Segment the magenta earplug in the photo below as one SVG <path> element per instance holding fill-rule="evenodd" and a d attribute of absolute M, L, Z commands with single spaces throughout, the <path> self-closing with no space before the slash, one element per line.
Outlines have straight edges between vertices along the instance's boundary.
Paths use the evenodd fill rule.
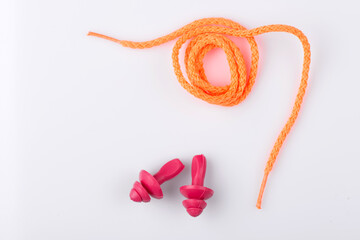
<path fill-rule="evenodd" d="M 176 176 L 184 169 L 184 165 L 182 163 L 179 159 L 173 159 L 162 166 L 160 170 L 156 174 L 152 175 L 143 169 L 140 173 L 139 178 L 140 182 L 136 181 L 133 186 L 132 190 L 130 192 L 130 197 L 132 201 L 139 202 L 150 202 L 150 196 L 159 199 L 163 198 L 163 193 L 160 185 L 166 181 L 170 180 Z"/>
<path fill-rule="evenodd" d="M 214 191 L 208 188 L 203 186 L 204 185 L 204 181 L 206 169 L 206 159 L 204 155 L 195 155 L 192 161 L 192 170 L 191 168 L 192 176 L 192 185 L 188 185 L 180 187 L 180 193 L 188 199 L 182 202 L 187 211 L 191 216 L 195 217 L 199 216 L 207 205 L 204 200 L 208 199 L 214 195 Z"/>

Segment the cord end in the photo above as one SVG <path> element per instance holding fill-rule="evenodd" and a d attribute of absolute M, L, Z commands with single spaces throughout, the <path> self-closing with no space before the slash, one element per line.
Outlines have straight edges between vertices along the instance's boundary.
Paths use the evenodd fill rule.
<path fill-rule="evenodd" d="M 123 41 L 118 39 L 113 38 L 105 35 L 89 31 L 87 35 L 88 36 L 92 36 L 100 38 L 107 40 L 123 45 Z"/>
<path fill-rule="evenodd" d="M 265 170 L 262 182 L 259 193 L 256 206 L 259 209 L 261 209 L 262 200 L 264 191 L 266 186 L 267 180 L 269 173 L 270 172 L 266 171 Z"/>

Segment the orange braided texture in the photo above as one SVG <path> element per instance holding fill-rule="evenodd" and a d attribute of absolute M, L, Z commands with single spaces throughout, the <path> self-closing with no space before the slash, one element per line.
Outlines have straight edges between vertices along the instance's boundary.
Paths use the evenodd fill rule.
<path fill-rule="evenodd" d="M 209 103 L 225 106 L 233 106 L 238 104 L 245 99 L 250 92 L 254 84 L 256 76 L 259 56 L 258 49 L 254 36 L 270 32 L 285 32 L 290 33 L 298 37 L 302 44 L 304 52 L 303 69 L 300 84 L 290 116 L 275 142 L 265 167 L 264 174 L 258 197 L 256 206 L 260 209 L 263 195 L 269 173 L 272 169 L 279 152 L 299 113 L 307 85 L 311 54 L 309 42 L 304 34 L 299 30 L 291 26 L 283 25 L 269 25 L 256 28 L 249 30 L 234 21 L 222 18 L 205 18 L 193 22 L 169 34 L 150 41 L 138 42 L 120 40 L 90 31 L 87 35 L 103 38 L 120 44 L 125 47 L 136 48 L 150 48 L 178 38 L 173 49 L 172 55 L 174 71 L 180 84 L 191 94 Z M 214 86 L 209 83 L 205 74 L 203 63 L 204 55 L 214 48 L 222 48 L 226 54 L 230 69 L 231 75 L 231 83 L 226 86 Z M 252 53 L 250 71 L 247 78 L 246 65 L 240 49 L 226 36 L 242 37 L 247 39 Z M 185 78 L 180 68 L 179 57 L 179 52 L 183 44 L 189 40 L 184 59 L 188 81 Z"/>

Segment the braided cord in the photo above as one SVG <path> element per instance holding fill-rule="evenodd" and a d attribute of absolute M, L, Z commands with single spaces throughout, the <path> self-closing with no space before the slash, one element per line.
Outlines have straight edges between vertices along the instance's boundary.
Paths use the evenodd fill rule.
<path fill-rule="evenodd" d="M 172 55 L 174 71 L 180 84 L 190 93 L 196 97 L 213 104 L 225 106 L 233 106 L 238 104 L 244 100 L 250 92 L 255 82 L 257 72 L 259 55 L 257 46 L 254 36 L 270 32 L 286 32 L 294 35 L 301 41 L 304 52 L 303 67 L 300 84 L 292 110 L 291 114 L 275 142 L 265 167 L 264 174 L 258 197 L 256 207 L 261 209 L 262 199 L 269 173 L 272 169 L 281 148 L 295 121 L 298 116 L 306 90 L 311 58 L 310 45 L 305 35 L 299 29 L 286 25 L 271 25 L 263 26 L 249 30 L 237 23 L 231 20 L 222 18 L 204 18 L 193 22 L 169 34 L 150 41 L 138 42 L 120 40 L 90 31 L 87 35 L 103 38 L 120 44 L 125 47 L 134 48 L 150 48 L 178 38 L 173 49 Z M 203 57 L 214 48 L 221 48 L 225 52 L 230 69 L 231 77 L 231 81 L 229 85 L 220 87 L 211 85 L 208 81 L 203 66 Z M 240 50 L 227 36 L 243 37 L 247 40 L 250 46 L 251 54 L 251 62 L 250 71 L 248 77 L 245 62 L 242 54 Z M 183 44 L 189 40 L 184 59 L 186 72 L 188 80 L 186 80 L 181 70 L 179 60 L 179 52 Z"/>

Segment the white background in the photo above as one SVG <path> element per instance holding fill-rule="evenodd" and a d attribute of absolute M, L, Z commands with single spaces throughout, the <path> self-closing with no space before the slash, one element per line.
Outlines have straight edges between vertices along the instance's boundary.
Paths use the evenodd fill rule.
<path fill-rule="evenodd" d="M 309 0 L 193 1 L 79 1 L 1 1 L 0 32 L 0 240 L 113 239 L 360 239 L 359 221 L 360 209 L 360 133 L 359 24 L 358 1 L 319 1 Z M 263 209 L 259 211 L 255 206 L 264 166 L 275 139 L 289 115 L 299 83 L 303 53 L 300 42 L 290 34 L 272 33 L 257 37 L 261 58 L 257 80 L 249 97 L 238 106 L 228 108 L 209 104 L 193 97 L 179 85 L 173 72 L 171 58 L 173 42 L 152 49 L 140 50 L 127 49 L 108 41 L 86 36 L 90 30 L 129 40 L 148 40 L 168 33 L 192 21 L 204 17 L 224 17 L 232 19 L 249 28 L 278 23 L 296 26 L 307 35 L 312 47 L 312 60 L 308 90 L 300 116 L 287 140 L 271 173 L 264 196 Z M 141 205 L 130 201 L 128 193 L 142 168 L 154 174 L 164 162 L 176 157 L 180 158 L 187 167 L 176 179 L 163 185 L 164 199 Z M 208 160 L 208 169 L 205 184 L 216 192 L 201 216 L 197 218 L 190 217 L 181 204 L 180 186 L 190 183 L 190 168 L 192 155 L 204 153 Z M 229 75 L 224 55 L 221 51 L 213 51 L 206 59 L 206 70 L 213 84 L 226 84 Z M 244 50 L 247 57 L 250 51 Z"/>

